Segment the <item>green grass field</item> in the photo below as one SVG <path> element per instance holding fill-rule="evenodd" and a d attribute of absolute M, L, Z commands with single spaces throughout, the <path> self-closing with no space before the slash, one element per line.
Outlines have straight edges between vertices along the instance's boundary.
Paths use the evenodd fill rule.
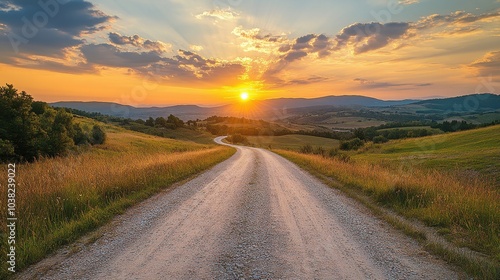
<path fill-rule="evenodd" d="M 326 149 L 339 147 L 339 141 L 334 139 L 325 138 L 305 135 L 285 135 L 281 136 L 246 136 L 250 144 L 257 147 L 277 149 L 292 150 L 297 151 L 303 146 L 308 144 L 312 146 L 316 147 L 320 146 Z"/>
<path fill-rule="evenodd" d="M 16 164 L 16 188 L 17 214 L 19 218 L 17 226 L 17 266 L 18 270 L 39 260 L 62 245 L 70 243 L 79 237 L 105 223 L 128 207 L 179 181 L 186 179 L 228 158 L 234 153 L 234 149 L 213 144 L 206 145 L 157 137 L 127 130 L 107 124 L 99 123 L 107 132 L 107 139 L 104 144 L 86 148 L 67 157 L 47 158 L 32 163 Z M 3 218 L 0 232 L 2 261 L 0 279 L 7 277 L 6 271 L 5 220 Z M 92 126 L 96 121 L 84 118 L 78 118 L 78 122 L 86 126 Z M 1 165 L 0 170 L 1 174 L 7 174 L 7 165 Z M 0 188 L 0 197 L 7 197 L 6 188 Z M 2 203 L 1 208 L 2 213 L 6 213 L 6 203 Z"/>
<path fill-rule="evenodd" d="M 432 243 L 426 243 L 428 248 L 457 264 L 481 279 L 496 279 L 500 274 L 500 189 L 498 184 L 500 169 L 500 125 L 462 132 L 437 135 L 414 139 L 391 141 L 385 144 L 368 144 L 359 150 L 348 152 L 351 159 L 347 161 L 313 154 L 304 154 L 293 151 L 274 150 L 279 154 L 284 156 L 310 172 L 321 177 L 325 176 L 342 184 L 332 183 L 332 186 L 337 187 L 349 193 L 354 193 L 353 197 L 366 196 L 370 199 L 368 203 L 388 208 L 410 219 L 416 219 L 435 229 L 457 247 L 467 247 L 486 256 L 492 263 L 483 263 L 448 251 Z"/>
<path fill-rule="evenodd" d="M 360 151 L 352 154 L 352 158 L 359 161 L 364 161 L 372 163 L 383 164 L 397 168 L 404 166 L 409 167 L 413 166 L 421 168 L 434 169 L 442 171 L 453 172 L 455 175 L 468 177 L 473 176 L 480 176 L 488 180 L 497 187 L 500 187 L 500 125 L 461 132 L 436 135 L 428 137 L 391 141 L 384 144 L 369 145 Z"/>
<path fill-rule="evenodd" d="M 429 126 L 412 126 L 410 127 L 403 127 L 391 128 L 381 129 L 377 130 L 380 132 L 385 131 L 395 130 L 397 129 L 404 130 L 413 130 L 426 129 L 429 133 L 434 134 L 439 134 L 443 133 L 440 129 L 432 128 Z"/>

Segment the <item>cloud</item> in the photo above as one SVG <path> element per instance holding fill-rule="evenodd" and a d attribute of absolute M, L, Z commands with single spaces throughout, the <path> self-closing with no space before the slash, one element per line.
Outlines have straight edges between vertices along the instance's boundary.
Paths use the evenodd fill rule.
<path fill-rule="evenodd" d="M 200 51 L 204 49 L 203 46 L 195 45 L 191 45 L 189 46 L 191 50 L 196 51 Z"/>
<path fill-rule="evenodd" d="M 213 59 L 207 59 L 193 52 L 184 50 L 179 50 L 177 55 L 172 58 L 167 58 L 146 67 L 138 68 L 135 70 L 141 74 L 153 75 L 163 79 L 167 82 L 182 84 L 202 83 L 220 86 L 221 83 L 227 86 L 234 85 L 241 83 L 240 77 L 244 74 L 246 70 L 244 66 L 236 62 L 229 62 Z"/>
<path fill-rule="evenodd" d="M 274 35 L 270 33 L 264 34 L 263 33 L 261 29 L 257 28 L 250 29 L 246 30 L 241 26 L 240 26 L 233 28 L 232 34 L 233 34 L 239 37 L 244 38 L 258 40 L 272 42 L 281 42 L 285 40 L 286 40 L 286 38 L 284 34 L 278 35 Z"/>
<path fill-rule="evenodd" d="M 89 45 L 85 45 L 81 47 L 81 51 L 88 63 L 89 64 L 112 67 L 130 67 L 130 68 L 146 66 L 159 61 L 162 59 L 156 52 L 127 52 L 121 51 L 115 46 L 108 44 L 91 44 Z"/>
<path fill-rule="evenodd" d="M 168 51 L 171 47 L 171 45 L 158 41 L 152 41 L 141 37 L 137 35 L 131 36 L 123 36 L 115 32 L 110 32 L 108 36 L 111 43 L 118 45 L 130 45 L 159 53 L 160 54 Z"/>
<path fill-rule="evenodd" d="M 115 17 L 108 16 L 101 11 L 97 10 L 93 4 L 89 2 L 80 0 L 66 1 L 60 4 L 61 1 L 54 1 L 50 3 L 56 3 L 54 7 L 48 8 L 38 3 L 45 3 L 45 1 L 37 1 L 9 0 L 6 5 L 16 7 L 16 9 L 0 10 L 0 22 L 6 24 L 14 31 L 18 31 L 19 36 L 22 32 L 21 28 L 26 25 L 26 21 L 28 21 L 37 28 L 48 29 L 54 29 L 75 36 L 92 33 L 104 29 L 106 23 L 112 21 Z"/>
<path fill-rule="evenodd" d="M 288 52 L 283 58 L 285 61 L 289 62 L 300 59 L 308 55 L 308 53 L 304 51 L 290 51 L 292 52 Z"/>
<path fill-rule="evenodd" d="M 357 84 L 357 88 L 368 89 L 392 88 L 396 87 L 402 90 L 407 90 L 412 88 L 413 87 L 425 87 L 433 85 L 430 83 L 421 83 L 417 84 L 405 83 L 399 83 L 381 82 L 377 82 L 375 81 L 362 78 L 356 78 L 352 80 Z"/>
<path fill-rule="evenodd" d="M 398 3 L 402 5 L 409 5 L 416 4 L 420 2 L 419 0 L 399 0 Z"/>
<path fill-rule="evenodd" d="M 470 64 L 469 67 L 471 67 L 477 71 L 478 76 L 486 77 L 493 76 L 499 77 L 500 75 L 500 51 L 494 51 L 486 54 L 480 59 Z"/>
<path fill-rule="evenodd" d="M 264 33 L 261 29 L 257 28 L 243 30 L 242 26 L 238 26 L 233 29 L 231 33 L 239 38 L 243 41 L 240 45 L 245 52 L 254 51 L 266 53 L 271 53 L 276 51 L 281 43 L 287 41 L 285 34 L 278 35 L 274 35 L 270 33 Z"/>
<path fill-rule="evenodd" d="M 55 58 L 64 58 L 69 49 L 76 48 L 85 43 L 82 36 L 93 33 L 108 27 L 108 25 L 115 17 L 109 16 L 96 9 L 92 3 L 82 0 L 64 1 L 33 1 L 12 0 L 1 2 L 0 11 L 0 61 L 9 61 L 16 66 L 18 61 L 32 61 L 33 68 L 46 64 L 41 62 Z M 37 55 L 37 60 L 29 58 Z M 52 4 L 47 6 L 47 2 Z"/>
<path fill-rule="evenodd" d="M 210 11 L 206 11 L 202 13 L 195 16 L 198 19 L 209 18 L 221 20 L 231 20 L 236 18 L 240 15 L 238 13 L 234 12 L 230 9 L 229 8 L 227 9 L 214 9 Z"/>
<path fill-rule="evenodd" d="M 388 45 L 391 41 L 402 38 L 406 35 L 410 27 L 410 23 L 400 22 L 394 22 L 382 24 L 383 23 L 372 22 L 374 23 L 356 23 L 344 28 L 335 38 L 336 44 L 335 51 L 348 46 L 352 46 L 356 54 L 359 54 L 379 49 Z"/>
<path fill-rule="evenodd" d="M 467 25 L 473 23 L 491 20 L 500 17 L 500 11 L 490 12 L 492 13 L 486 13 L 475 15 L 471 13 L 467 13 L 463 11 L 457 11 L 447 15 L 443 15 L 435 14 L 424 17 L 412 25 L 414 28 L 420 30 L 433 28 L 442 26 L 446 26 L 448 27 L 458 25 Z"/>

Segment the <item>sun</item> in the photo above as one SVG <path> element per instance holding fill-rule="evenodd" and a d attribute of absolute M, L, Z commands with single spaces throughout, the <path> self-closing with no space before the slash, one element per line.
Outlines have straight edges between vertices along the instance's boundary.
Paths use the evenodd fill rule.
<path fill-rule="evenodd" d="M 246 92 L 242 92 L 240 95 L 241 100 L 245 101 L 248 100 L 249 96 L 250 95 Z"/>

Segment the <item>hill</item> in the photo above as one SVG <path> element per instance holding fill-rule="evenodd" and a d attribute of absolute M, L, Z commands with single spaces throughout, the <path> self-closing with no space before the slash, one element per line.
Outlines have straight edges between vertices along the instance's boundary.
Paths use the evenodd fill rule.
<path fill-rule="evenodd" d="M 495 126 L 453 133 L 442 134 L 421 138 L 392 141 L 382 145 L 375 145 L 370 147 L 366 150 L 353 156 L 355 159 L 367 161 L 373 163 L 382 163 L 395 167 L 401 168 L 402 164 L 408 167 L 412 166 L 429 169 L 435 169 L 450 172 L 456 172 L 460 178 L 478 178 L 482 177 L 493 182 L 497 188 L 500 188 L 500 147 L 497 142 L 500 137 L 500 124 Z"/>
<path fill-rule="evenodd" d="M 71 108 L 89 112 L 95 112 L 107 115 L 135 119 L 145 119 L 149 117 L 165 117 L 172 114 L 184 120 L 189 120 L 204 119 L 214 115 L 225 116 L 248 117 L 256 119 L 270 119 L 282 116 L 284 110 L 296 108 L 305 108 L 312 107 L 312 111 L 317 106 L 330 106 L 341 107 L 345 106 L 366 107 L 379 107 L 410 104 L 416 102 L 416 100 L 386 101 L 368 97 L 343 95 L 345 96 L 329 96 L 309 99 L 305 98 L 286 98 L 272 99 L 257 101 L 249 101 L 245 104 L 228 105 L 215 107 L 203 107 L 195 105 L 181 105 L 162 107 L 148 107 L 142 108 L 114 103 L 108 102 L 84 102 L 76 101 L 51 103 L 51 106 Z"/>
<path fill-rule="evenodd" d="M 471 112 L 469 111 L 492 111 L 500 109 L 500 95 L 490 94 L 486 93 L 484 94 L 474 94 L 462 96 L 451 98 L 437 99 L 433 99 L 422 101 L 417 102 L 413 105 L 418 105 L 422 106 L 431 110 L 440 111 Z"/>
<path fill-rule="evenodd" d="M 109 221 L 114 215 L 118 215 L 126 208 L 170 186 L 174 183 L 190 177 L 230 157 L 235 152 L 231 148 L 209 144 L 200 144 L 189 141 L 181 141 L 143 134 L 82 117 L 75 117 L 77 122 L 83 127 L 91 127 L 97 124 L 106 131 L 107 138 L 104 144 L 79 149 L 70 155 L 64 157 L 44 158 L 35 162 L 22 164 L 22 171 L 17 174 L 16 181 L 20 182 L 16 194 L 17 203 L 16 212 L 20 218 L 17 225 L 16 243 L 23 246 L 18 246 L 16 254 L 17 262 L 16 269 L 21 269 L 39 260 L 59 247 L 72 241 Z M 4 264 L 0 272 L 0 279 L 6 279 L 5 258 L 1 258 Z M 7 175 L 7 164 L 0 165 L 0 171 Z M 0 196 L 7 197 L 7 188 L 0 188 Z M 7 255 L 7 249 L 4 245 L 0 250 L 3 256 Z M 0 236 L 5 236 L 5 231 L 0 231 Z"/>

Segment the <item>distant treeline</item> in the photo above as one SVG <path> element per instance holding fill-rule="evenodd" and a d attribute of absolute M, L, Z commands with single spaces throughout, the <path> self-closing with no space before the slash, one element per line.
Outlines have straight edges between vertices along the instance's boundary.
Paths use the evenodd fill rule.
<path fill-rule="evenodd" d="M 342 140 L 353 139 L 353 132 L 342 132 L 322 130 L 302 130 L 296 131 L 285 128 L 278 125 L 274 125 L 263 120 L 253 120 L 244 118 L 212 116 L 206 119 L 206 130 L 215 135 L 235 135 L 237 134 L 245 136 L 278 136 L 294 134 L 305 135 Z"/>
<path fill-rule="evenodd" d="M 33 101 L 32 97 L 24 91 L 20 92 L 11 85 L 7 84 L 8 85 L 0 87 L 0 162 L 13 161 L 32 161 L 43 156 L 52 157 L 66 154 L 78 145 L 100 144 L 105 142 L 106 134 L 101 127 L 96 125 L 91 128 L 83 126 L 74 122 L 73 115 L 65 110 L 60 108 L 56 109 L 51 107 L 46 103 L 37 101 Z"/>

